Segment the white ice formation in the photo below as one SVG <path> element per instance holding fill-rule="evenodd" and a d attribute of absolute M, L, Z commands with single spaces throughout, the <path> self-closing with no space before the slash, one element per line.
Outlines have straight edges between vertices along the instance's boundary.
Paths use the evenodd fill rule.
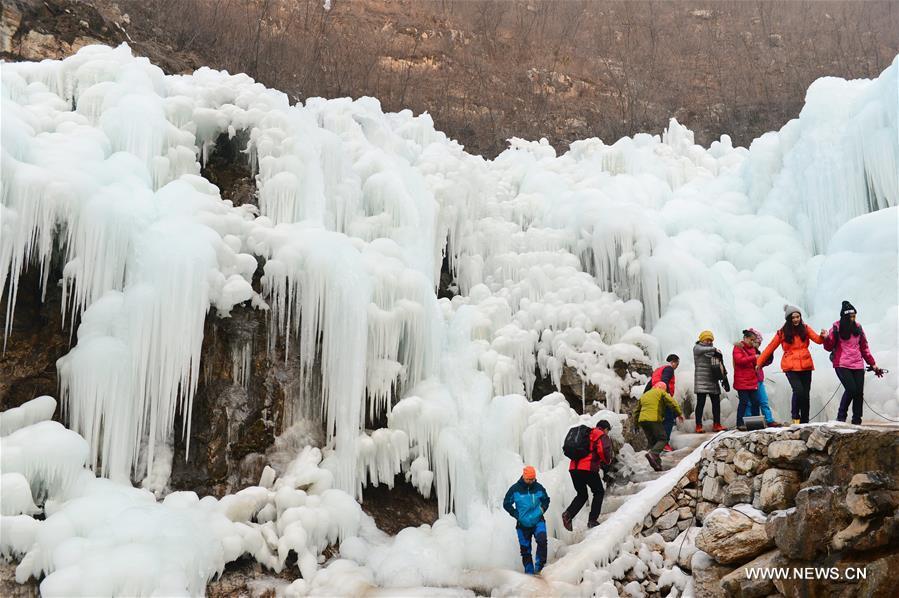
<path fill-rule="evenodd" d="M 656 361 L 669 351 L 683 355 L 678 388 L 689 393 L 692 384 L 691 347 L 699 330 L 710 328 L 725 351 L 747 325 L 771 334 L 783 320 L 782 304 L 796 302 L 816 329 L 830 325 L 843 298 L 854 302 L 880 364 L 897 363 L 897 206 L 899 194 L 899 135 L 897 131 L 897 60 L 876 80 L 821 79 L 811 86 L 801 117 L 739 149 L 725 135 L 707 149 L 694 144 L 692 132 L 672 120 L 663 136 L 639 135 L 608 145 L 597 139 L 577 141 L 561 156 L 547 143 L 512 139 L 508 150 L 492 161 L 471 155 L 436 129 L 428 115 L 384 114 L 375 99 L 311 99 L 301 106 L 245 76 L 205 69 L 170 77 L 126 47 L 91 46 L 64 60 L 2 65 L 2 206 L 0 210 L 0 265 L 7 302 L 5 340 L 13 320 L 20 275 L 35 267 L 44 286 L 61 284 L 68 323 L 81 316 L 75 348 L 58 363 L 65 418 L 86 442 L 43 463 L 4 460 L 4 489 L 8 484 L 17 538 L 29 537 L 32 505 L 52 495 L 61 516 L 71 507 L 70 491 L 99 498 L 107 483 L 75 472 L 83 463 L 118 481 L 148 475 L 180 416 L 188 433 L 207 313 L 226 318 L 235 305 L 270 311 L 272 344 L 288 334 L 298 337 L 304 377 L 320 363 L 328 444 L 309 469 L 334 478 L 331 496 L 358 496 L 364 483 L 390 483 L 399 472 L 459 520 L 446 533 L 472 533 L 479 525 L 506 525 L 497 505 L 524 462 L 534 463 L 555 498 L 549 514 L 551 533 L 559 535 L 559 506 L 573 495 L 560 451 L 561 437 L 577 417 L 560 394 L 528 402 L 538 374 L 559 385 L 566 366 L 604 393 L 608 410 L 640 380 L 614 374 L 615 361 Z M 199 172 L 221 134 L 247 142 L 243 151 L 257 177 L 258 205 L 232 206 Z M 230 557 L 255 545 L 245 538 L 237 546 L 210 513 L 192 533 L 213 543 L 199 546 L 187 577 L 165 578 L 165 587 L 192 593 Z M 343 505 L 337 527 L 318 530 L 304 518 L 294 534 L 277 528 L 275 546 L 308 546 L 307 573 L 322 542 L 356 533 L 350 507 Z M 883 416 L 899 418 L 896 367 L 887 377 L 869 383 L 865 397 Z M 57 532 L 22 571 L 61 571 L 91 551 L 51 552 Z M 354 540 L 345 545 L 347 575 L 363 584 L 392 585 L 395 580 L 373 573 Z M 3 434 L 62 435 L 54 425 L 21 413 L 3 418 Z M 813 413 L 835 392 L 836 380 L 823 353 L 816 349 Z M 788 389 L 772 370 L 768 389 L 777 416 L 787 418 Z M 407 583 L 443 585 L 469 562 L 460 556 L 445 572 L 422 574 Z M 435 297 L 444 254 L 459 293 L 451 299 Z M 155 505 L 146 494 L 130 490 L 109 501 L 145 501 L 159 509 L 187 508 L 183 503 Z M 512 539 L 486 562 L 514 566 Z M 389 417 L 387 429 L 364 430 L 366 414 Z M 250 507 L 241 507 L 239 520 L 264 526 Z M 258 257 L 265 262 L 261 287 L 252 288 Z M 245 380 L 245 355 L 234 353 L 235 372 Z M 437 524 L 428 532 L 435 551 L 443 545 Z M 27 554 L 22 539 L 3 549 Z M 312 573 L 303 591 L 321 590 Z M 284 513 L 260 506 L 263 519 Z M 271 554 L 258 553 L 261 563 L 278 564 Z M 119 590 L 144 592 L 139 580 Z M 205 498 L 187 507 L 208 511 Z M 62 280 L 50 279 L 55 266 L 62 266 Z"/>

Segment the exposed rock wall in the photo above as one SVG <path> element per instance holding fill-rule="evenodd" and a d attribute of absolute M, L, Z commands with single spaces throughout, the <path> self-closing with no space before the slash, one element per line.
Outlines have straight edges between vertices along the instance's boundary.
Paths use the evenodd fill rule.
<path fill-rule="evenodd" d="M 658 503 L 639 530 L 643 537 L 658 533 L 676 548 L 673 558 L 681 568 L 692 571 L 696 596 L 894 596 L 893 579 L 899 556 L 899 430 L 822 425 L 745 433 L 731 432 L 716 438 L 705 447 L 700 462 Z M 833 579 L 804 580 L 795 575 L 776 580 L 749 579 L 745 570 L 772 567 L 834 569 Z M 864 567 L 867 579 L 851 579 L 853 567 Z"/>

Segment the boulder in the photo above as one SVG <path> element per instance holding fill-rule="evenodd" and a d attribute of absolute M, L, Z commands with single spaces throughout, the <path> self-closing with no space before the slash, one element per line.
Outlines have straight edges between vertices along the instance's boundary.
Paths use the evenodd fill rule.
<path fill-rule="evenodd" d="M 899 571 L 899 551 L 894 548 L 892 551 L 846 556 L 826 566 L 835 568 L 839 579 L 817 579 L 813 576 L 808 579 L 802 579 L 797 576 L 791 576 L 787 579 L 775 580 L 774 584 L 777 591 L 784 596 L 793 597 L 855 597 L 890 598 L 896 595 L 896 571 Z M 821 567 L 821 565 L 807 562 L 790 561 L 784 566 L 791 567 Z"/>
<path fill-rule="evenodd" d="M 894 516 L 881 519 L 865 520 L 855 518 L 849 525 L 834 536 L 831 542 L 832 549 L 839 551 L 850 549 L 856 551 L 866 551 L 881 548 L 887 546 L 894 546 L 899 545 L 899 517 Z"/>
<path fill-rule="evenodd" d="M 846 505 L 850 513 L 859 518 L 868 518 L 878 513 L 878 505 L 874 498 L 875 493 L 856 494 L 851 488 L 847 495 Z"/>
<path fill-rule="evenodd" d="M 725 492 L 723 502 L 726 506 L 732 506 L 743 503 L 751 503 L 753 496 L 753 490 L 747 478 L 739 478 L 729 485 Z"/>
<path fill-rule="evenodd" d="M 768 458 L 773 464 L 782 466 L 787 465 L 797 466 L 802 464 L 802 460 L 808 453 L 808 449 L 805 443 L 800 440 L 778 440 L 769 444 L 768 449 Z"/>
<path fill-rule="evenodd" d="M 697 550 L 691 560 L 691 567 L 695 596 L 705 598 L 727 598 L 727 595 L 721 585 L 721 580 L 727 575 L 735 570 L 734 566 L 722 565 L 716 562 L 701 550 Z"/>
<path fill-rule="evenodd" d="M 807 487 L 819 485 L 832 485 L 832 468 L 828 465 L 821 465 L 812 469 L 808 478 L 802 485 L 802 487 Z"/>
<path fill-rule="evenodd" d="M 837 433 L 831 428 L 827 426 L 818 426 L 810 436 L 806 444 L 809 449 L 817 451 L 825 451 L 831 440 Z"/>
<path fill-rule="evenodd" d="M 767 512 L 774 510 L 783 509 L 791 506 L 794 498 L 799 490 L 799 475 L 797 471 L 782 469 L 768 469 L 762 474 L 760 492 L 759 508 Z"/>
<path fill-rule="evenodd" d="M 846 487 L 857 474 L 864 474 L 856 483 L 863 486 L 879 484 L 885 478 L 893 487 L 899 487 L 899 468 L 895 467 L 899 460 L 899 444 L 896 440 L 897 435 L 896 431 L 886 431 L 867 429 L 857 429 L 852 433 L 835 435 L 828 448 L 833 475 L 832 484 Z M 857 492 L 861 493 L 862 488 L 857 488 Z M 876 472 L 882 472 L 881 476 Z"/>
<path fill-rule="evenodd" d="M 730 573 L 721 579 L 721 584 L 728 596 L 736 598 L 763 598 L 775 592 L 774 582 L 770 579 L 748 578 L 747 570 L 757 570 L 770 569 L 774 567 L 782 567 L 786 561 L 776 549 L 765 553 Z"/>
<path fill-rule="evenodd" d="M 766 530 L 769 539 L 773 540 L 784 555 L 791 559 L 812 560 L 827 550 L 833 537 L 850 523 L 851 517 L 844 507 L 844 497 L 838 487 L 817 486 L 801 490 L 796 496 L 795 507 L 767 519 Z"/>
<path fill-rule="evenodd" d="M 734 509 L 724 508 L 718 508 L 706 517 L 702 530 L 698 536 L 696 542 L 697 547 L 707 553 L 719 563 L 728 564 L 744 562 L 760 554 L 772 544 L 771 540 L 767 537 L 764 524 L 741 512 Z"/>
<path fill-rule="evenodd" d="M 739 450 L 734 456 L 733 467 L 738 473 L 745 474 L 754 472 L 760 461 L 756 455 L 744 448 Z"/>
<path fill-rule="evenodd" d="M 882 472 L 876 471 L 872 471 L 854 475 L 851 479 L 848 487 L 855 492 L 860 494 L 869 492 L 874 490 L 885 489 L 893 488 L 893 480 L 888 476 Z"/>

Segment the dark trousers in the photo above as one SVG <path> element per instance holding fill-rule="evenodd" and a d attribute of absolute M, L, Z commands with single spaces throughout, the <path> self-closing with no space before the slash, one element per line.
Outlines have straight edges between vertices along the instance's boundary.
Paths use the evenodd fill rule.
<path fill-rule="evenodd" d="M 639 424 L 646 436 L 650 446 L 649 450 L 657 455 L 662 452 L 667 441 L 665 430 L 662 422 L 640 422 Z"/>
<path fill-rule="evenodd" d="M 517 527 L 517 532 L 521 556 L 524 568 L 526 573 L 531 574 L 538 572 L 542 569 L 546 562 L 547 554 L 547 533 L 545 521 L 541 521 L 533 528 Z M 537 542 L 536 561 L 536 571 L 535 565 L 532 559 L 532 537 Z"/>
<path fill-rule="evenodd" d="M 863 392 L 865 371 L 862 369 L 851 369 L 838 367 L 834 369 L 845 390 L 842 396 L 839 407 L 837 417 L 838 421 L 845 421 L 846 419 L 850 403 L 852 407 L 852 416 L 851 423 L 856 425 L 861 424 L 863 409 Z"/>
<path fill-rule="evenodd" d="M 696 393 L 697 400 L 695 417 L 696 417 L 696 426 L 702 426 L 703 414 L 707 395 L 711 401 L 714 424 L 720 424 L 720 394 L 702 393 Z"/>
<path fill-rule="evenodd" d="M 597 521 L 600 514 L 604 495 L 604 489 L 600 476 L 598 472 L 579 470 L 570 470 L 569 472 L 575 489 L 577 494 L 568 507 L 566 511 L 571 519 L 575 517 L 587 501 L 588 497 L 587 493 L 588 487 L 592 492 L 593 496 L 589 514 L 588 521 Z"/>
<path fill-rule="evenodd" d="M 676 416 L 675 412 L 671 409 L 666 407 L 664 413 L 663 425 L 665 433 L 665 439 L 666 445 L 670 440 L 671 434 L 676 420 Z"/>
<path fill-rule="evenodd" d="M 744 415 L 746 411 L 747 405 L 749 405 L 751 409 L 760 409 L 760 405 L 758 392 L 757 388 L 752 390 L 738 390 L 739 401 L 737 411 L 737 426 L 742 426 L 744 423 Z"/>
<path fill-rule="evenodd" d="M 808 423 L 809 419 L 809 400 L 812 375 L 812 371 L 791 371 L 785 373 L 792 389 L 792 394 L 791 411 L 793 420 L 799 419 L 801 423 Z"/>

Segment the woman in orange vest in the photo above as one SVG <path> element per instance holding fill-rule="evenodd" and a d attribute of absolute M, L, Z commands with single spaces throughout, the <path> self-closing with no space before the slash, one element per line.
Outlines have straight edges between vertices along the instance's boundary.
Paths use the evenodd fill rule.
<path fill-rule="evenodd" d="M 799 308 L 791 305 L 784 305 L 785 323 L 775 335 L 756 361 L 756 369 L 760 368 L 773 354 L 779 344 L 784 352 L 781 362 L 781 369 L 785 373 L 793 391 L 791 407 L 793 423 L 807 423 L 809 419 L 809 399 L 811 382 L 814 365 L 808 348 L 811 341 L 822 345 L 825 330 L 817 333 L 809 326 L 803 322 Z"/>

